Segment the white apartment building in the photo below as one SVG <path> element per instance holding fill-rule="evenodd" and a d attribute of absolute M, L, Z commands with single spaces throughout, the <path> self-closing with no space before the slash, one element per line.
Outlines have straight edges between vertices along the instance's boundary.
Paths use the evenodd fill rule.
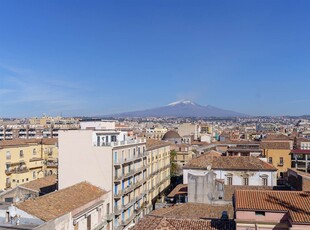
<path fill-rule="evenodd" d="M 131 226 L 146 213 L 147 195 L 147 181 L 148 177 L 147 172 L 147 163 L 146 144 L 145 139 L 137 139 L 127 136 L 126 132 L 120 132 L 113 130 L 105 130 L 87 129 L 87 127 L 83 130 L 71 130 L 59 132 L 59 190 L 83 181 L 86 181 L 107 191 L 112 191 L 112 195 L 113 229 L 125 229 Z"/>

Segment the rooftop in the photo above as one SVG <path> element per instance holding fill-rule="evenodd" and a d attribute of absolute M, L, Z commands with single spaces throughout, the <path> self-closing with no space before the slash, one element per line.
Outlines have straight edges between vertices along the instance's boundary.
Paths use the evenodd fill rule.
<path fill-rule="evenodd" d="M 201 155 L 187 163 L 183 168 L 186 169 L 207 169 L 208 166 L 211 166 L 212 169 L 220 169 L 243 170 L 247 170 L 254 171 L 259 170 L 272 171 L 276 171 L 277 169 L 272 165 L 268 163 L 263 161 L 256 157 L 246 156 L 215 156 Z"/>
<path fill-rule="evenodd" d="M 223 211 L 227 211 L 230 219 L 234 219 L 234 210 L 232 205 L 214 205 L 195 203 L 182 203 L 184 204 L 179 204 L 164 208 L 159 209 L 152 212 L 148 215 L 157 216 L 159 216 L 168 218 L 191 219 L 214 219 L 221 218 L 222 214 Z"/>
<path fill-rule="evenodd" d="M 170 146 L 170 143 L 157 140 L 151 139 L 147 139 L 146 142 L 146 149 L 148 150 L 152 150 L 158 148 L 169 146 Z"/>
<path fill-rule="evenodd" d="M 143 230 L 147 229 L 156 230 L 208 230 L 215 230 L 234 229 L 234 223 L 230 221 L 229 222 L 225 221 L 216 220 L 208 221 L 204 220 L 182 219 L 168 218 L 156 216 L 153 216 L 147 215 L 138 222 L 131 230 Z"/>
<path fill-rule="evenodd" d="M 54 185 L 58 182 L 57 181 L 56 175 L 52 175 L 48 176 L 34 180 L 24 184 L 21 184 L 20 187 L 22 187 L 37 191 L 40 191 L 42 188 Z"/>
<path fill-rule="evenodd" d="M 28 139 L 16 138 L 18 139 L 10 140 L 4 140 L 0 141 L 0 148 L 12 147 L 21 146 L 28 146 L 40 144 L 49 145 L 56 145 L 58 141 L 58 139 L 56 138 L 51 138 L 33 139 Z"/>
<path fill-rule="evenodd" d="M 72 211 L 80 207 L 93 201 L 107 193 L 107 192 L 97 187 L 92 185 L 87 182 L 82 182 L 77 184 L 61 190 L 39 197 L 32 200 L 28 200 L 24 202 L 16 204 L 17 208 L 22 210 L 45 221 L 48 221 L 54 219 Z"/>
<path fill-rule="evenodd" d="M 263 141 L 260 143 L 260 147 L 263 149 L 276 149 L 289 150 L 291 149 L 290 144 L 289 142 L 285 141 Z"/>
<path fill-rule="evenodd" d="M 284 191 L 271 191 L 237 190 L 235 194 L 236 202 L 236 211 L 241 210 L 249 210 L 254 211 L 258 210 L 263 211 L 270 211 L 289 212 L 291 218 L 293 223 L 310 223 L 310 213 L 309 209 L 310 205 L 310 192 Z"/>

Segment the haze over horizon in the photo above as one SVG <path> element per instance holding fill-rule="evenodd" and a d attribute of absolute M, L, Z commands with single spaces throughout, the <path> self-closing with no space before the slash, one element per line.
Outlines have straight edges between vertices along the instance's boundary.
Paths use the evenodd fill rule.
<path fill-rule="evenodd" d="M 93 116 L 126 112 L 160 107 L 179 100 L 188 99 L 202 105 L 210 105 L 251 115 L 303 115 L 310 114 L 308 89 L 310 84 L 310 32 L 308 28 L 310 21 L 310 1 L 181 1 L 138 1 L 89 1 L 7 1 L 0 4 L 1 31 L 0 36 L 0 117 L 25 117 L 40 116 L 44 113 L 51 115 L 76 116 Z"/>

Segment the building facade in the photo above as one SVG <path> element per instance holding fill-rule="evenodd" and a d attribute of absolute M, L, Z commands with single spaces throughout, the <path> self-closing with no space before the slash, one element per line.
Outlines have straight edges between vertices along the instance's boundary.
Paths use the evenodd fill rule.
<path fill-rule="evenodd" d="M 215 179 L 222 181 L 226 185 L 234 185 L 257 186 L 277 186 L 277 169 L 273 166 L 255 157 L 239 157 L 217 156 L 211 156 L 203 155 L 192 160 L 187 164 L 183 168 L 183 183 L 188 185 L 188 180 L 189 174 L 199 176 L 203 176 L 211 170 L 215 175 Z"/>
<path fill-rule="evenodd" d="M 59 150 L 60 154 L 59 163 L 59 188 L 62 189 L 85 180 L 107 191 L 111 191 L 113 199 L 112 205 L 113 219 L 113 229 L 119 229 L 128 228 L 136 223 L 140 218 L 151 210 L 155 200 L 159 197 L 159 195 L 170 183 L 168 177 L 170 173 L 168 165 L 170 166 L 169 157 L 169 148 L 167 145 L 157 146 L 152 146 L 147 151 L 145 138 L 138 138 L 130 137 L 124 132 L 113 130 L 92 130 L 87 129 L 83 130 L 64 131 L 59 133 Z"/>
<path fill-rule="evenodd" d="M 6 189 L 13 188 L 19 185 L 48 175 L 57 174 L 58 154 L 57 143 L 57 139 L 15 139 L 17 140 L 0 141 L 0 156 L 2 160 L 1 162 L 3 170 L 0 171 L 0 177 L 4 179 L 0 181 L 0 190 L 4 190 Z"/>
<path fill-rule="evenodd" d="M 147 140 L 146 144 L 147 150 L 148 179 L 147 185 L 148 187 L 147 211 L 152 211 L 157 200 L 164 201 L 164 197 L 163 194 L 165 190 L 169 187 L 170 183 L 170 144 L 161 141 L 151 140 Z"/>

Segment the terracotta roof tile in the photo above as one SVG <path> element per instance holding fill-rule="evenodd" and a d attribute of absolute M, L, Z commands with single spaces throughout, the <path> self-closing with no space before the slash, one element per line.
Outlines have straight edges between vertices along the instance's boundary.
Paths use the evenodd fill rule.
<path fill-rule="evenodd" d="M 57 181 L 56 180 L 56 175 L 52 175 L 48 176 L 34 180 L 24 184 L 21 184 L 20 187 L 28 188 L 32 190 L 39 191 L 43 188 L 46 187 L 50 186 L 55 185 Z"/>
<path fill-rule="evenodd" d="M 150 150 L 162 147 L 169 146 L 170 146 L 170 143 L 166 142 L 153 139 L 147 139 L 146 142 L 146 149 L 149 150 Z"/>
<path fill-rule="evenodd" d="M 206 169 L 210 164 L 213 169 L 225 169 L 246 170 L 263 170 L 274 171 L 278 170 L 275 167 L 268 163 L 263 161 L 258 158 L 249 156 L 213 156 L 203 155 L 193 159 L 189 162 L 182 168 L 187 169 Z"/>
<path fill-rule="evenodd" d="M 271 142 L 266 141 L 262 141 L 260 144 L 260 147 L 263 149 L 284 149 L 289 150 L 291 149 L 290 144 L 290 142 L 286 141 L 269 141 Z"/>
<path fill-rule="evenodd" d="M 233 219 L 234 215 L 234 213 L 233 206 L 228 204 L 226 205 L 214 205 L 195 203 L 185 203 L 183 204 L 179 204 L 164 208 L 159 209 L 152 212 L 148 215 L 159 216 L 169 218 L 195 219 L 199 219 L 203 218 L 207 219 L 220 218 L 222 214 L 223 211 L 227 211 L 230 219 Z"/>
<path fill-rule="evenodd" d="M 75 185 L 69 187 L 37 198 L 33 200 L 27 200 L 24 202 L 15 205 L 22 210 L 45 221 L 48 221 L 54 219 L 74 210 L 99 198 L 107 192 L 103 190 L 86 182 L 82 182 Z"/>
<path fill-rule="evenodd" d="M 291 218 L 293 223 L 310 223 L 310 192 L 284 191 L 271 191 L 237 190 L 235 194 L 236 202 L 236 211 L 241 210 L 249 210 L 272 211 L 276 211 L 289 212 Z"/>

